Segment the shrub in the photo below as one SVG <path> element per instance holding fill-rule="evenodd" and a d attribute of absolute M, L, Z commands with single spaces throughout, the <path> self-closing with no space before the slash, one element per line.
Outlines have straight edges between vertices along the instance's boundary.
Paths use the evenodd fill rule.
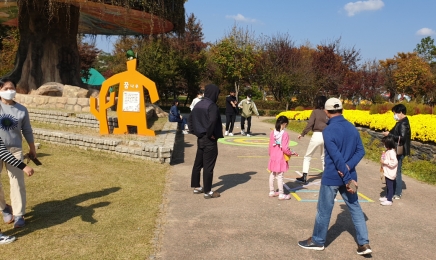
<path fill-rule="evenodd" d="M 228 95 L 220 95 L 218 98 L 217 104 L 219 108 L 224 108 L 225 110 L 226 105 L 225 100 L 227 96 Z"/>
<path fill-rule="evenodd" d="M 384 103 L 380 104 L 375 104 L 371 105 L 370 110 L 369 108 L 370 114 L 383 114 L 387 112 L 391 111 L 391 110 L 394 105 L 395 104 L 389 103 Z"/>
<path fill-rule="evenodd" d="M 432 114 L 432 112 L 434 113 L 433 109 L 429 105 L 416 103 L 415 101 L 407 102 L 402 101 L 401 104 L 405 105 L 407 111 L 406 114 L 409 115 L 426 114 Z"/>
<path fill-rule="evenodd" d="M 343 108 L 347 110 L 355 110 L 356 108 L 353 104 L 343 103 Z"/>
<path fill-rule="evenodd" d="M 400 103 L 404 105 L 405 105 L 407 113 L 406 111 L 407 116 L 408 115 L 415 115 L 416 111 L 415 108 L 417 105 L 414 101 L 410 102 L 406 102 L 404 101 Z"/>
<path fill-rule="evenodd" d="M 409 157 L 406 157 L 403 161 L 403 170 L 405 174 L 414 178 L 421 181 L 432 184 L 436 184 L 436 165 L 433 163 L 427 160 L 413 160 Z"/>
<path fill-rule="evenodd" d="M 424 104 L 417 104 L 415 108 L 414 109 L 414 114 L 432 114 L 432 107 L 429 106 Z"/>
<path fill-rule="evenodd" d="M 281 103 L 276 101 L 271 101 L 255 100 L 256 107 L 259 109 L 266 110 L 280 110 L 282 111 L 286 109 L 286 105 L 285 102 Z"/>
<path fill-rule="evenodd" d="M 372 105 L 366 104 L 360 104 L 356 106 L 356 110 L 363 110 L 367 111 L 370 110 L 370 109 Z"/>

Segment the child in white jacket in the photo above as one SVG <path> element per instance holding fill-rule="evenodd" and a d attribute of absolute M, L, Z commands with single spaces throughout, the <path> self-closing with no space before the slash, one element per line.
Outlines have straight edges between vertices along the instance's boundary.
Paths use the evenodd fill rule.
<path fill-rule="evenodd" d="M 382 139 L 382 143 L 383 143 L 386 149 L 382 154 L 380 162 L 382 165 L 383 170 L 386 182 L 386 197 L 381 197 L 380 199 L 381 205 L 386 206 L 392 206 L 392 199 L 396 186 L 396 180 L 395 182 L 397 172 L 398 162 L 395 150 L 395 143 L 392 137 L 387 136 Z"/>

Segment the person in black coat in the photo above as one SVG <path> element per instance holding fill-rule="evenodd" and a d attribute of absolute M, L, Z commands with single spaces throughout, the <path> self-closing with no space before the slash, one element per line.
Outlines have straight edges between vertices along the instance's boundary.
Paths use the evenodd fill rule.
<path fill-rule="evenodd" d="M 197 152 L 192 171 L 191 180 L 191 186 L 193 189 L 194 194 L 199 194 L 204 193 L 204 198 L 207 199 L 220 197 L 219 193 L 215 191 L 211 191 L 213 178 L 213 173 L 218 154 L 218 147 L 217 142 L 219 138 L 223 138 L 222 127 L 222 123 L 219 109 L 216 103 L 220 92 L 218 86 L 210 84 L 205 87 L 204 98 L 196 104 L 191 113 L 188 120 L 189 131 L 197 137 Z M 200 184 L 200 174 L 202 168 L 203 170 L 203 188 Z"/>
<path fill-rule="evenodd" d="M 409 121 L 406 115 L 406 107 L 402 104 L 397 104 L 391 109 L 394 114 L 394 118 L 397 122 L 395 126 L 389 131 L 383 132 L 383 135 L 392 137 L 396 144 L 403 145 L 403 154 L 397 155 L 398 163 L 397 171 L 397 175 L 394 187 L 395 192 L 394 199 L 401 199 L 402 193 L 402 161 L 404 157 L 410 155 L 411 129 Z"/>
<path fill-rule="evenodd" d="M 233 131 L 234 125 L 238 111 L 238 107 L 237 106 L 238 102 L 236 96 L 235 97 L 236 92 L 233 90 L 231 90 L 229 95 L 226 98 L 226 128 L 225 135 L 233 136 Z"/>

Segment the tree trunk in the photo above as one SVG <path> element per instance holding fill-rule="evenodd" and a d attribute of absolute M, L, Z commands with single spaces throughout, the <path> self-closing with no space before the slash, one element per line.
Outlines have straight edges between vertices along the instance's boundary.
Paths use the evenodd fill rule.
<path fill-rule="evenodd" d="M 235 88 L 235 96 L 238 102 L 239 102 L 239 85 L 236 81 L 234 82 Z"/>
<path fill-rule="evenodd" d="M 80 76 L 80 63 L 77 42 L 77 37 L 79 21 L 79 8 L 72 5 L 55 3 L 49 6 L 49 0 L 30 0 L 26 1 L 19 1 L 19 25 L 20 41 L 16 58 L 15 69 L 7 76 L 17 82 L 17 87 L 19 92 L 26 93 L 38 88 L 43 84 L 47 82 L 59 82 L 63 84 L 78 86 L 83 86 Z"/>

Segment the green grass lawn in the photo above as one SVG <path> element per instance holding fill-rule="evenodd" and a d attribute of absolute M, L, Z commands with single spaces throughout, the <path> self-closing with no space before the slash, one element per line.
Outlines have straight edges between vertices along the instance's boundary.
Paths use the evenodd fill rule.
<path fill-rule="evenodd" d="M 21 229 L 13 229 L 13 224 L 0 224 L 3 234 L 16 236 L 18 241 L 2 246 L 1 259 L 147 259 L 154 250 L 153 242 L 155 229 L 160 207 L 162 203 L 168 169 L 169 166 L 142 160 L 102 152 L 88 151 L 73 147 L 43 143 L 37 154 L 43 166 L 35 166 L 32 162 L 28 164 L 36 170 L 32 177 L 26 177 L 27 201 L 26 226 Z M 4 169 L 0 178 L 9 204 L 9 179 Z"/>

